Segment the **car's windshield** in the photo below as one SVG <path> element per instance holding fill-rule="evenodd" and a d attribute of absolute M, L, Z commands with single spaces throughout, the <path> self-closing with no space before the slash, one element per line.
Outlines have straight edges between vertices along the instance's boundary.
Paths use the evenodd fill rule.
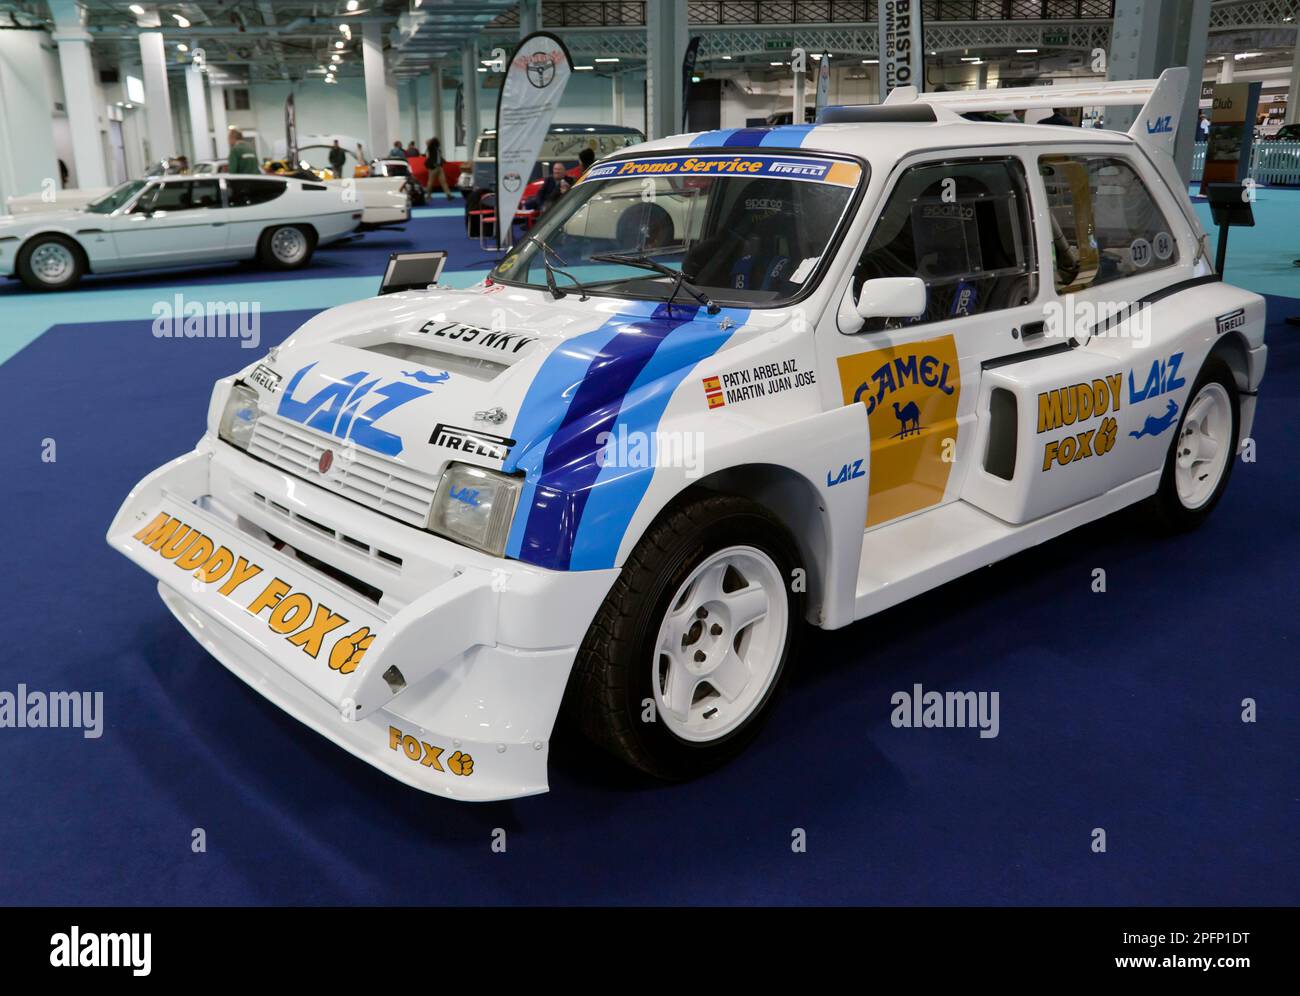
<path fill-rule="evenodd" d="M 88 204 L 85 209 L 89 212 L 101 214 L 110 214 L 127 202 L 145 185 L 144 181 L 136 180 L 122 183 L 106 194 Z"/>
<path fill-rule="evenodd" d="M 864 171 L 857 162 L 804 155 L 730 154 L 707 153 L 621 160 L 594 166 L 577 186 L 554 201 L 531 233 L 554 250 L 550 261 L 596 292 L 661 300 L 673 292 L 675 279 L 639 266 L 598 258 L 607 253 L 646 257 L 684 275 L 687 281 L 719 303 L 745 307 L 781 305 L 813 285 Z M 545 288 L 544 256 L 536 241 L 522 241 L 492 272 L 493 280 Z"/>

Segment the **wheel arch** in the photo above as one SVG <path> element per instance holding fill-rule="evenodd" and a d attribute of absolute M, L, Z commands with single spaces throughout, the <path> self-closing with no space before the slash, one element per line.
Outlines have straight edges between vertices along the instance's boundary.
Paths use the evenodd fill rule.
<path fill-rule="evenodd" d="M 697 489 L 726 493 L 748 498 L 762 506 L 779 520 L 794 541 L 800 557 L 799 567 L 805 571 L 807 617 L 816 624 L 823 618 L 831 533 L 829 516 L 816 487 L 807 477 L 788 467 L 770 463 L 750 463 L 731 467 L 711 473 L 694 484 Z"/>
<path fill-rule="evenodd" d="M 26 235 L 21 242 L 15 255 L 15 261 L 25 253 L 30 252 L 33 245 L 43 238 L 53 236 L 69 243 L 77 254 L 86 273 L 92 272 L 90 257 L 85 247 L 73 233 L 59 229 L 46 229 Z"/>

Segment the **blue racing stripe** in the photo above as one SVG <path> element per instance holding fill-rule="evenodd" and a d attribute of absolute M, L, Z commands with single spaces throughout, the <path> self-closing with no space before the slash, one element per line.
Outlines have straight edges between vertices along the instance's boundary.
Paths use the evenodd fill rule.
<path fill-rule="evenodd" d="M 616 446 L 618 440 L 640 441 L 647 456 L 654 457 L 647 447 L 658 430 L 665 409 L 686 375 L 703 360 L 711 356 L 748 321 L 749 309 L 724 309 L 717 315 L 698 318 L 670 332 L 633 383 L 609 431 Z M 590 491 L 578 528 L 569 565 L 572 570 L 598 569 L 613 566 L 630 522 L 645 495 L 658 463 L 662 462 L 662 454 L 648 466 L 628 466 L 606 461 Z M 673 441 L 683 448 L 689 443 L 684 439 Z M 702 412 L 704 395 L 701 387 L 699 398 Z M 726 329 L 720 323 L 725 319 L 731 321 Z"/>
<path fill-rule="evenodd" d="M 771 129 L 766 127 L 760 128 L 747 128 L 735 130 L 722 144 L 726 147 L 755 147 L 760 145 Z"/>
<path fill-rule="evenodd" d="M 526 393 L 512 431 L 518 442 L 512 449 L 503 467 L 504 472 L 524 471 L 526 479 L 506 546 L 507 555 L 518 558 L 523 544 L 528 516 L 536 497 L 536 487 L 548 445 L 555 431 L 562 425 L 579 386 L 583 383 L 594 359 L 603 354 L 607 344 L 630 318 L 649 317 L 657 306 L 657 302 L 625 302 L 621 314 L 607 321 L 599 328 L 576 337 L 559 346 L 546 358 Z"/>
<path fill-rule="evenodd" d="M 737 129 L 723 129 L 703 132 L 696 136 L 690 143 L 690 147 L 719 147 L 724 145 L 727 139 L 734 135 Z"/>
<path fill-rule="evenodd" d="M 814 126 L 810 124 L 780 126 L 770 129 L 758 144 L 765 147 L 770 146 L 793 148 L 801 147 L 803 143 Z"/>
<path fill-rule="evenodd" d="M 666 341 L 674 339 L 664 361 L 669 370 L 687 361 L 691 351 L 682 351 L 677 342 L 703 338 L 697 349 L 714 350 L 727 336 L 718 336 L 715 322 L 695 322 L 698 306 L 653 304 L 653 313 L 646 317 L 620 316 L 610 321 L 614 331 L 581 367 L 562 359 L 563 373 L 547 373 L 546 378 L 570 395 L 557 427 L 554 422 L 558 408 L 543 401 L 515 426 L 516 438 L 529 440 L 514 466 L 525 471 L 530 483 L 516 513 L 506 551 L 511 555 L 539 566 L 562 570 L 570 568 L 574 546 L 591 492 L 601 472 L 602 434 L 610 431 L 629 395 Z M 549 432 L 543 446 L 530 427 L 546 407 L 551 410 L 538 425 L 537 437 Z M 695 328 L 695 336 L 673 338 L 673 332 L 684 326 Z M 680 372 L 672 388 L 695 362 L 695 358 Z M 595 560 L 583 558 L 588 567 L 598 566 Z M 603 335 L 607 328 L 589 335 Z M 550 366 L 555 354 L 543 365 Z"/>

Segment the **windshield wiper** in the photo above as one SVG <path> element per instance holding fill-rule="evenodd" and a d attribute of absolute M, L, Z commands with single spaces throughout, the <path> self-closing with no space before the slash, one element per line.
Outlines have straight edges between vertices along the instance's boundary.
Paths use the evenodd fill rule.
<path fill-rule="evenodd" d="M 553 267 L 550 261 L 551 256 L 555 258 L 561 266 L 568 266 L 567 262 L 543 240 L 533 235 L 527 235 L 525 240 L 538 246 L 542 251 L 542 259 L 545 270 L 547 286 L 553 297 L 557 300 L 567 296 L 567 292 L 559 290 L 554 274 L 558 273 L 570 279 L 578 289 L 580 294 L 580 301 L 586 301 L 588 297 L 586 287 L 570 273 L 558 267 Z"/>
<path fill-rule="evenodd" d="M 593 261 L 619 263 L 651 270 L 670 277 L 675 281 L 667 302 L 670 307 L 678 292 L 684 289 L 701 304 L 705 306 L 708 314 L 713 315 L 721 311 L 720 307 L 703 292 L 687 281 L 683 270 L 675 270 L 653 259 L 646 254 L 601 253 L 590 256 Z"/>

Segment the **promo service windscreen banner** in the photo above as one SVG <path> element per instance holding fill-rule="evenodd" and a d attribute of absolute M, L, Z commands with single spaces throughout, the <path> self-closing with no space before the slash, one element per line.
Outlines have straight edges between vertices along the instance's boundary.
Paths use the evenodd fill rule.
<path fill-rule="evenodd" d="M 538 32 L 525 37 L 515 49 L 508 63 L 498 102 L 496 123 L 497 243 L 501 246 L 520 202 L 524 186 L 528 183 L 541 148 L 572 72 L 572 62 L 566 47 L 560 39 L 546 32 Z"/>

